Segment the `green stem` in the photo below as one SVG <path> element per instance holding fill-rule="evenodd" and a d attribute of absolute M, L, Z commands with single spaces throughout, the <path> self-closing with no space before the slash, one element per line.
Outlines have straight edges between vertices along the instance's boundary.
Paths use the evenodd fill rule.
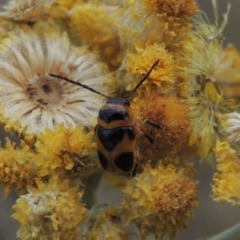
<path fill-rule="evenodd" d="M 208 240 L 239 240 L 240 238 L 240 223 L 237 224 L 230 228 L 214 236 L 207 239 Z"/>

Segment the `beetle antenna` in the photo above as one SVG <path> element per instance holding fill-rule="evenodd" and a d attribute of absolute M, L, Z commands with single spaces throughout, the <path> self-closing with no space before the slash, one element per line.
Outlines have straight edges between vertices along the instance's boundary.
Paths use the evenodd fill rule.
<path fill-rule="evenodd" d="M 127 95 L 124 97 L 126 98 L 130 97 L 139 87 L 149 76 L 152 71 L 156 66 L 158 64 L 159 60 L 157 60 L 150 69 L 147 73 L 143 78 L 143 79 L 140 80 L 140 81 L 132 91 Z"/>
<path fill-rule="evenodd" d="M 65 77 L 63 77 L 59 75 L 52 74 L 48 74 L 49 76 L 61 79 L 71 83 L 77 85 L 86 89 L 97 94 L 107 98 L 112 99 L 112 97 L 111 97 L 99 92 L 96 90 L 84 84 L 82 84 L 73 80 L 69 79 Z"/>

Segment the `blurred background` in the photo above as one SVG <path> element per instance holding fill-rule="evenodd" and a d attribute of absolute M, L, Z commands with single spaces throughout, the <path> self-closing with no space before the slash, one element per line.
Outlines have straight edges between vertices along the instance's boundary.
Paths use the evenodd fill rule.
<path fill-rule="evenodd" d="M 195 212 L 196 219 L 189 222 L 187 230 L 185 232 L 178 234 L 177 240 L 196 240 L 202 237 L 210 236 L 232 226 L 240 221 L 240 206 L 233 207 L 227 203 L 223 204 L 215 203 L 211 200 L 211 183 L 214 170 L 214 166 L 211 167 L 207 164 L 194 161 L 198 171 L 196 178 L 199 183 L 199 188 L 198 195 L 200 203 L 200 207 Z M 18 227 L 18 223 L 10 217 L 12 213 L 11 207 L 15 203 L 17 196 L 12 192 L 5 200 L 4 197 L 2 188 L 0 188 L 0 240 L 16 240 L 16 234 Z M 240 49 L 240 22 L 239 18 L 240 10 L 240 0 L 218 0 L 219 12 L 220 18 L 227 8 L 227 3 L 231 3 L 231 9 L 228 24 L 225 29 L 224 36 L 225 38 L 224 43 L 225 45 L 231 43 Z M 98 190 L 98 195 L 101 203 L 118 204 L 121 199 L 120 193 L 114 190 L 110 190 L 110 194 L 108 188 L 107 190 L 103 180 L 101 180 Z M 198 0 L 201 9 L 206 12 L 210 20 L 214 20 L 212 5 L 210 0 Z M 2 130 L 0 130 L 0 136 L 3 141 L 6 136 Z M 0 0 L 0 5 L 4 4 L 7 0 Z"/>

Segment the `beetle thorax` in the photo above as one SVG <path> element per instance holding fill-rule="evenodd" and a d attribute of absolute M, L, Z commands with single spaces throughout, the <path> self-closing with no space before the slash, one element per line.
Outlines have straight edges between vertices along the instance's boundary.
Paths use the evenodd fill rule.
<path fill-rule="evenodd" d="M 118 104 L 111 103 L 107 103 L 100 109 L 98 117 L 98 124 L 107 129 L 112 129 L 117 127 L 128 126 L 132 126 L 134 123 L 134 116 L 133 112 L 130 108 L 129 106 Z"/>

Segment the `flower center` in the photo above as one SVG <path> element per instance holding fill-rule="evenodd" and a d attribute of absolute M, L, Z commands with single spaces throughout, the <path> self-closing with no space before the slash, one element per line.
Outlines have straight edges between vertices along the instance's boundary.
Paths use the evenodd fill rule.
<path fill-rule="evenodd" d="M 48 79 L 45 75 L 41 74 L 40 74 L 36 76 L 27 84 L 26 88 L 27 94 L 30 100 L 34 102 L 38 106 L 42 108 L 45 108 L 50 105 L 54 105 L 59 104 L 62 98 L 63 90 L 60 84 L 61 83 L 56 82 L 59 80 Z"/>

